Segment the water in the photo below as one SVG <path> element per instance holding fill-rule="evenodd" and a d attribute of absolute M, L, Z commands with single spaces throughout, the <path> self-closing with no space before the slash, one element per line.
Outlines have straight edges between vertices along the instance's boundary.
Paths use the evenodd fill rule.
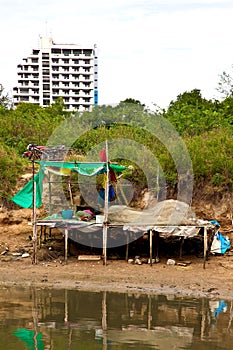
<path fill-rule="evenodd" d="M 28 349 L 33 350 L 69 350 L 73 349 L 78 350 L 122 350 L 129 349 L 146 350 L 150 349 L 173 350 L 208 350 L 233 349 L 233 306 L 231 301 L 187 298 L 178 297 L 174 295 L 164 296 L 159 295 L 125 294 L 105 292 L 83 292 L 75 290 L 61 290 L 33 288 L 20 288 L 10 287 L 0 289 L 0 350 L 16 350 Z"/>

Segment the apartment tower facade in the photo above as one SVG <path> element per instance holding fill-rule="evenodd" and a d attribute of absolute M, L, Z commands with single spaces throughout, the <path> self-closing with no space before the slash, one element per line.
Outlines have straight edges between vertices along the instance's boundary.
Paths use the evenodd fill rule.
<path fill-rule="evenodd" d="M 33 49 L 31 54 L 27 58 L 23 58 L 22 63 L 18 64 L 17 69 L 18 82 L 17 86 L 13 88 L 13 101 L 15 106 L 21 102 L 28 102 L 39 105 L 44 107 L 53 104 L 58 97 L 62 97 L 68 111 L 78 111 L 91 110 L 93 105 L 98 105 L 98 61 L 96 45 L 85 47 L 73 44 L 55 44 L 51 37 L 40 37 L 40 44 L 38 49 Z"/>

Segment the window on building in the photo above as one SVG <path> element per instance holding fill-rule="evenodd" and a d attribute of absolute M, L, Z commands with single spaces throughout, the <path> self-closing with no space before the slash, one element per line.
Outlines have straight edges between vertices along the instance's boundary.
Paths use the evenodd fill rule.
<path fill-rule="evenodd" d="M 49 62 L 42 62 L 42 67 L 49 67 Z"/>
<path fill-rule="evenodd" d="M 83 52 L 85 56 L 91 56 L 93 50 L 89 49 L 84 49 Z"/>
<path fill-rule="evenodd" d="M 73 52 L 74 55 L 78 55 L 82 54 L 82 50 L 80 49 L 74 49 Z"/>
<path fill-rule="evenodd" d="M 57 58 L 52 58 L 52 62 L 55 63 L 59 63 L 59 59 Z"/>
<path fill-rule="evenodd" d="M 51 52 L 54 54 L 61 54 L 61 49 L 57 48 L 52 48 Z"/>
<path fill-rule="evenodd" d="M 43 69 L 42 72 L 43 75 L 49 75 L 50 73 L 51 72 L 47 69 Z"/>
<path fill-rule="evenodd" d="M 62 52 L 65 56 L 69 56 L 67 55 L 71 54 L 71 50 L 69 49 L 63 49 Z"/>
<path fill-rule="evenodd" d="M 20 99 L 21 101 L 25 101 L 25 102 L 29 101 L 29 96 L 21 96 Z"/>
<path fill-rule="evenodd" d="M 48 84 L 43 84 L 43 90 L 50 90 L 50 85 Z"/>
<path fill-rule="evenodd" d="M 29 93 L 29 89 L 27 88 L 20 88 L 20 93 Z"/>

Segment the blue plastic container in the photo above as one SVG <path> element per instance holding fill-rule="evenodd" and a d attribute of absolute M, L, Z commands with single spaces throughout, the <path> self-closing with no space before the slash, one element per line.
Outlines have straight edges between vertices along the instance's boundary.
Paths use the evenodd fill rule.
<path fill-rule="evenodd" d="M 71 219 L 73 215 L 74 211 L 72 210 L 62 210 L 61 212 L 63 220 L 64 219 Z"/>

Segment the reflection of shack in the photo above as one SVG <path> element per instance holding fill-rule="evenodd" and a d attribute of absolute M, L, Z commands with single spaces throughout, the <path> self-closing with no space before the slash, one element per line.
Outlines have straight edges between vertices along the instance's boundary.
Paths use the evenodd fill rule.
<path fill-rule="evenodd" d="M 27 335 L 32 343 L 32 336 L 37 335 L 37 346 L 32 349 L 38 349 L 43 337 L 44 348 L 52 344 L 54 349 L 59 348 L 59 342 L 65 342 L 65 349 L 78 348 L 97 348 L 96 340 L 102 346 L 102 350 L 110 349 L 111 345 L 118 346 L 122 344 L 138 346 L 151 346 L 165 350 L 171 348 L 175 349 L 198 348 L 201 343 L 221 337 L 224 339 L 226 348 L 232 343 L 232 331 L 222 333 L 222 330 L 230 330 L 232 317 L 232 310 L 227 310 L 227 304 L 225 303 L 220 317 L 221 321 L 214 329 L 211 320 L 211 314 L 224 305 L 205 298 L 200 299 L 170 295 L 148 295 L 136 293 L 126 294 L 106 292 L 85 292 L 74 290 L 61 290 L 39 289 L 33 287 L 27 292 L 16 289 L 11 308 L 14 312 L 6 315 L 2 312 L 4 322 L 15 320 L 15 324 L 23 323 L 25 330 L 14 334 L 18 336 Z M 5 289 L 0 297 L 5 301 Z M 25 317 L 25 300 L 28 305 Z M 30 304 L 28 302 L 30 294 L 32 296 Z M 15 300 L 21 300 L 16 305 Z"/>

